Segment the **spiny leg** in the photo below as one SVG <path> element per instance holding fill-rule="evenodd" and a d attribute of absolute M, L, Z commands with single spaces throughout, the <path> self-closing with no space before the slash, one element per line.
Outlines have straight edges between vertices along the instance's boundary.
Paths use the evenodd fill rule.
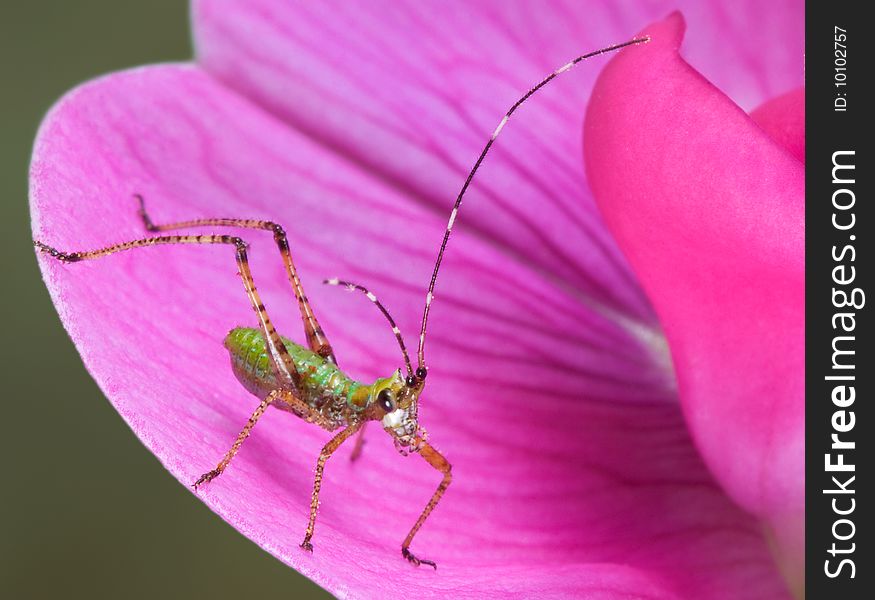
<path fill-rule="evenodd" d="M 139 200 L 139 213 L 147 230 L 153 232 L 166 231 L 184 228 L 208 226 L 233 227 L 264 230 L 273 232 L 273 236 L 281 255 L 294 293 L 298 303 L 309 348 L 314 352 L 336 364 L 336 360 L 332 348 L 311 307 L 300 280 L 293 262 L 285 230 L 278 224 L 270 221 L 247 219 L 223 218 L 206 218 L 158 225 L 154 224 L 146 211 L 143 197 L 138 194 L 134 196 Z"/>
<path fill-rule="evenodd" d="M 323 477 L 324 465 L 328 459 L 340 445 L 360 429 L 362 423 L 358 423 L 347 427 L 332 438 L 322 449 L 318 458 L 310 508 L 310 515 L 308 524 L 301 547 L 308 551 L 312 552 L 313 548 L 311 541 L 313 535 L 319 503 L 319 496 Z"/>
<path fill-rule="evenodd" d="M 287 390 L 278 389 L 272 391 L 262 401 L 256 409 L 243 429 L 238 435 L 234 443 L 215 469 L 204 474 L 192 485 L 196 490 L 201 483 L 206 483 L 221 475 L 230 462 L 235 456 L 257 422 L 271 404 L 278 400 L 285 404 L 296 414 L 303 419 L 312 421 L 323 427 L 328 423 L 319 420 L 319 413 L 313 413 L 309 405 Z"/>
<path fill-rule="evenodd" d="M 413 539 L 437 504 L 452 481 L 451 465 L 440 453 L 427 443 L 422 442 L 419 453 L 430 465 L 443 474 L 443 479 L 422 512 L 402 544 L 402 556 L 416 566 L 423 564 L 429 565 L 436 569 L 436 564 L 432 561 L 418 558 L 408 550 Z"/>
<path fill-rule="evenodd" d="M 192 487 L 196 490 L 201 484 L 210 482 L 221 474 L 236 455 L 244 442 L 257 422 L 273 401 L 277 399 L 281 394 L 280 390 L 274 390 L 266 397 L 261 402 L 250 417 L 248 421 L 235 440 L 231 447 L 218 464 L 216 468 L 200 476 Z"/>
<path fill-rule="evenodd" d="M 258 294 L 248 265 L 247 244 L 240 238 L 235 236 L 219 235 L 179 235 L 145 238 L 126 242 L 91 251 L 63 252 L 34 240 L 35 247 L 62 262 L 69 263 L 95 259 L 130 249 L 159 245 L 180 244 L 225 244 L 235 246 L 237 266 L 247 295 L 258 318 L 261 332 L 265 339 L 272 368 L 279 381 L 294 390 L 300 389 L 300 378 L 293 361 L 272 323 Z"/>

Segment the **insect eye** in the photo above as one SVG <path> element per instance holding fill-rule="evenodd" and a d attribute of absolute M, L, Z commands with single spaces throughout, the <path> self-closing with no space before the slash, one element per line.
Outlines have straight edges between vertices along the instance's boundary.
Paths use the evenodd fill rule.
<path fill-rule="evenodd" d="M 406 385 L 409 387 L 413 387 L 417 384 L 417 379 L 413 376 L 408 376 L 405 381 Z"/>
<path fill-rule="evenodd" d="M 395 407 L 395 397 L 393 392 L 389 389 L 384 389 L 377 395 L 377 402 L 381 409 L 388 413 L 394 411 Z"/>
<path fill-rule="evenodd" d="M 423 380 L 427 377 L 427 371 L 424 367 L 420 367 L 416 370 L 415 374 L 418 379 Z"/>

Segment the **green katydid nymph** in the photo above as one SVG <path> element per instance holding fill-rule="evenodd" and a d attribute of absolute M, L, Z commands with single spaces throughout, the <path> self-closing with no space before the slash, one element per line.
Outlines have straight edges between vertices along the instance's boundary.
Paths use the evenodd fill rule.
<path fill-rule="evenodd" d="M 259 295 L 249 267 L 248 246 L 244 240 L 234 235 L 159 235 L 130 241 L 91 251 L 60 251 L 39 241 L 33 243 L 42 252 L 64 263 L 95 259 L 131 249 L 170 244 L 232 245 L 245 292 L 257 318 L 257 327 L 234 327 L 223 340 L 230 355 L 233 372 L 244 388 L 261 401 L 229 449 L 216 466 L 199 477 L 193 484 L 196 489 L 221 475 L 226 470 L 257 423 L 271 406 L 335 433 L 322 449 L 317 460 L 308 521 L 301 547 L 311 552 L 319 504 L 319 498 L 326 462 L 345 441 L 359 433 L 352 456 L 358 456 L 361 449 L 361 435 L 367 423 L 377 420 L 389 435 L 400 454 L 417 454 L 442 475 L 441 481 L 401 544 L 402 556 L 412 564 L 436 566 L 434 562 L 417 557 L 409 550 L 414 538 L 440 500 L 452 481 L 452 469 L 448 460 L 430 444 L 425 429 L 419 425 L 419 403 L 425 388 L 428 372 L 424 353 L 428 321 L 438 274 L 463 198 L 486 155 L 513 113 L 536 92 L 555 78 L 585 59 L 629 46 L 647 42 L 649 38 L 637 38 L 577 57 L 548 75 L 513 104 L 496 127 L 466 178 L 452 208 L 427 289 L 414 368 L 400 330 L 386 308 L 369 290 L 357 284 L 337 279 L 328 279 L 323 282 L 362 293 L 381 311 L 390 324 L 403 356 L 405 373 L 399 369 L 370 383 L 358 381 L 343 371 L 307 297 L 293 261 L 286 233 L 280 225 L 272 221 L 234 218 L 206 218 L 166 224 L 154 224 L 146 210 L 143 198 L 138 195 L 140 216 L 147 231 L 154 233 L 198 227 L 207 227 L 263 230 L 272 233 L 293 290 L 303 322 L 306 344 L 299 344 L 279 335 Z"/>

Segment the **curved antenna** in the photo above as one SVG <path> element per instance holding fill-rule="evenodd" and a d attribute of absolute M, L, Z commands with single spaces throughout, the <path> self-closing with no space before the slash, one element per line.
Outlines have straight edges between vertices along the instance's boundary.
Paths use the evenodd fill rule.
<path fill-rule="evenodd" d="M 463 198 L 473 178 L 496 139 L 516 109 L 540 89 L 559 75 L 569 70 L 583 60 L 599 55 L 615 51 L 628 46 L 649 42 L 649 36 L 645 36 L 603 48 L 577 57 L 567 63 L 547 76 L 534 86 L 512 105 L 501 120 L 483 149 L 466 179 L 454 203 L 435 264 L 426 296 L 425 306 L 422 319 L 417 359 L 418 363 L 417 376 L 426 374 L 424 359 L 424 345 L 427 329 L 427 324 L 431 303 L 434 298 L 434 290 L 438 273 L 442 262 L 445 250 Z"/>
<path fill-rule="evenodd" d="M 388 321 L 390 325 L 402 352 L 409 377 L 413 375 L 413 371 L 409 355 L 400 330 L 397 326 L 394 320 L 388 311 L 379 301 L 376 296 L 363 286 L 336 278 L 323 280 L 323 284 L 334 286 L 340 286 L 345 287 L 350 291 L 358 291 L 363 293 L 370 301 L 376 305 Z"/>

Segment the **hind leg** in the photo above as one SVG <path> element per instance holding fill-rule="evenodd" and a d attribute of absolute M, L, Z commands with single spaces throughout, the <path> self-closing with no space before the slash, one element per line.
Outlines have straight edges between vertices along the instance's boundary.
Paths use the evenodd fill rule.
<path fill-rule="evenodd" d="M 258 319 L 261 332 L 264 337 L 273 371 L 279 380 L 290 389 L 295 390 L 300 389 L 300 379 L 293 361 L 270 319 L 257 291 L 248 263 L 247 245 L 240 237 L 221 235 L 187 235 L 183 236 L 164 236 L 140 239 L 122 243 L 96 250 L 88 251 L 63 252 L 34 240 L 35 247 L 44 253 L 62 262 L 69 263 L 96 259 L 123 251 L 151 246 L 178 244 L 211 245 L 218 244 L 233 245 L 236 251 L 235 256 L 238 269 L 247 295 Z"/>
<path fill-rule="evenodd" d="M 144 223 L 146 229 L 151 232 L 167 231 L 184 228 L 208 226 L 215 227 L 233 227 L 271 231 L 282 258 L 299 307 L 308 345 L 311 350 L 330 361 L 336 363 L 332 347 L 318 321 L 305 293 L 292 258 L 286 234 L 283 228 L 278 224 L 270 221 L 247 219 L 225 218 L 206 218 L 158 225 L 154 224 L 145 209 L 143 196 L 136 195 L 140 206 L 138 212 Z"/>
<path fill-rule="evenodd" d="M 248 297 L 258 318 L 262 334 L 265 340 L 273 370 L 277 377 L 291 389 L 298 390 L 300 379 L 295 366 L 285 346 L 281 341 L 258 294 L 249 268 L 245 242 L 239 238 L 228 236 L 205 235 L 203 236 L 169 236 L 140 239 L 93 251 L 75 252 L 63 252 L 37 241 L 33 243 L 39 250 L 62 262 L 69 263 L 95 259 L 123 251 L 147 246 L 173 244 L 230 244 L 235 246 L 237 265 Z M 255 425 L 271 403 L 281 396 L 281 390 L 276 390 L 267 396 L 259 405 L 229 450 L 215 468 L 201 476 L 193 485 L 196 490 L 199 485 L 210 481 L 222 473 L 237 453 Z"/>

